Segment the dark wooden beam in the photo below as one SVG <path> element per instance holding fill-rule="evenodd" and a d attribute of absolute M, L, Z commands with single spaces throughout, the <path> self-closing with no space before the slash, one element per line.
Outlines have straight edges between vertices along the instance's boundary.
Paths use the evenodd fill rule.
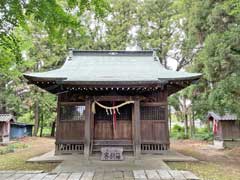
<path fill-rule="evenodd" d="M 82 102 L 60 102 L 60 105 L 84 105 L 86 103 Z"/>
<path fill-rule="evenodd" d="M 85 110 L 86 108 L 85 113 L 86 113 L 85 116 L 85 126 L 84 133 L 85 131 L 84 146 L 84 154 L 85 158 L 87 158 L 88 160 L 90 153 L 90 145 L 91 133 L 90 135 L 91 129 L 91 102 L 89 98 L 87 97 L 85 101 Z"/>
<path fill-rule="evenodd" d="M 170 129 L 168 129 L 172 127 L 169 127 L 168 114 L 168 110 L 169 112 L 168 107 L 168 100 L 165 108 L 165 113 L 166 127 L 166 132 L 167 140 L 169 141 L 170 137 L 169 132 Z M 167 143 L 169 144 L 168 147 L 169 145 L 170 147 L 170 142 Z"/>
<path fill-rule="evenodd" d="M 94 100 L 101 101 L 127 101 L 132 100 L 131 96 L 96 96 L 92 98 L 96 99 Z"/>
<path fill-rule="evenodd" d="M 90 140 L 91 138 L 90 144 L 91 142 L 90 147 L 90 154 L 92 154 L 93 145 L 94 137 L 94 115 L 92 111 L 92 107 L 90 105 L 90 130 L 91 128 L 90 135 Z"/>
<path fill-rule="evenodd" d="M 134 156 L 136 154 L 135 145 L 135 116 L 134 109 L 134 105 L 133 103 L 131 109 L 132 107 L 132 138 L 133 148 Z"/>
<path fill-rule="evenodd" d="M 140 128 L 141 130 L 140 122 L 141 124 L 140 119 L 140 100 L 138 99 L 136 99 L 134 103 L 134 137 L 135 151 L 135 155 L 137 159 L 140 158 L 141 152 L 141 135 Z"/>
<path fill-rule="evenodd" d="M 59 136 L 59 128 L 60 114 L 60 107 L 61 95 L 58 95 L 57 98 L 57 110 L 56 125 L 56 138 L 55 142 L 56 142 L 60 141 Z M 57 153 L 57 148 L 55 145 L 55 153 L 56 155 L 60 153 L 58 151 Z"/>
<path fill-rule="evenodd" d="M 141 102 L 141 104 L 140 102 L 141 106 L 167 106 L 167 102 Z"/>

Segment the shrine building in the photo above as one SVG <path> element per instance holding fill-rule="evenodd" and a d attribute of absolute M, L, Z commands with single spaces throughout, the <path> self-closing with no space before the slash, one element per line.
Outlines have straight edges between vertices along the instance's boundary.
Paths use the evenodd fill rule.
<path fill-rule="evenodd" d="M 199 79 L 201 74 L 196 73 L 180 72 L 164 69 L 154 51 L 88 51 L 72 50 L 69 56 L 62 67 L 58 69 L 45 72 L 31 73 L 23 74 L 30 84 L 34 84 L 43 89 L 57 96 L 57 101 L 56 146 L 55 150 L 56 154 L 71 153 L 82 153 L 87 157 L 96 152 L 100 152 L 102 147 L 122 147 L 124 152 L 128 152 L 138 156 L 143 153 L 160 153 L 169 149 L 168 104 L 167 100 L 168 96 L 188 86 Z"/>

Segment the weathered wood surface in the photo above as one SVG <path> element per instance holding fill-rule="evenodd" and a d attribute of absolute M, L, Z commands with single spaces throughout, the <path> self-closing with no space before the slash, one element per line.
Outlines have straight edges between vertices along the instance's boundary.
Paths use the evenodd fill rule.
<path fill-rule="evenodd" d="M 102 171 L 99 170 L 95 171 L 89 171 L 74 173 L 67 172 L 57 173 L 45 173 L 27 172 L 21 171 L 23 172 L 13 171 L 0 171 L 0 180 L 41 180 L 95 180 L 108 179 L 111 180 L 115 179 L 128 180 L 182 180 L 200 180 L 200 178 L 199 178 L 192 173 L 188 171 L 166 170 L 144 170 L 122 171 L 117 170 L 109 171 Z"/>
<path fill-rule="evenodd" d="M 113 133 L 113 125 L 112 121 L 109 121 L 99 120 L 94 122 L 94 139 L 97 140 L 101 140 L 120 139 L 124 139 L 128 140 L 132 139 L 132 122 L 129 120 L 117 120 L 117 127 L 115 131 Z"/>
<path fill-rule="evenodd" d="M 135 156 L 138 158 L 140 156 L 141 152 L 141 133 L 140 126 L 141 128 L 140 115 L 140 100 L 135 100 L 134 103 L 134 109 L 133 107 L 134 111 L 133 110 L 134 118 L 134 136 L 135 152 Z"/>
<path fill-rule="evenodd" d="M 91 129 L 91 102 L 89 98 L 88 97 L 85 101 L 86 110 L 85 115 L 85 120 L 84 133 L 85 131 L 84 136 L 84 155 L 87 159 L 88 158 L 90 153 L 90 149 L 91 133 L 90 135 Z M 75 133 L 77 132 L 79 131 L 75 131 Z"/>
<path fill-rule="evenodd" d="M 144 141 L 142 142 L 152 140 L 150 141 L 155 141 L 169 142 L 167 131 L 168 131 L 167 126 L 167 121 L 151 120 L 141 120 L 141 140 Z"/>
<path fill-rule="evenodd" d="M 219 124 L 219 130 L 220 138 L 224 140 L 225 139 L 240 139 L 240 125 L 238 124 L 234 121 L 220 121 Z"/>
<path fill-rule="evenodd" d="M 85 142 L 85 148 L 84 148 L 86 156 L 88 156 L 94 148 L 90 143 L 95 140 L 132 140 L 134 145 L 132 149 L 136 155 L 141 153 L 141 144 L 146 144 L 145 141 L 153 141 L 152 145 L 158 144 L 162 144 L 168 148 L 169 140 L 167 118 L 167 92 L 163 91 L 148 93 L 143 95 L 145 98 L 138 96 L 122 96 L 116 95 L 109 96 L 107 95 L 95 96 L 94 99 L 100 101 L 118 101 L 135 100 L 135 103 L 133 105 L 129 105 L 130 110 L 132 113 L 132 117 L 122 119 L 117 121 L 117 128 L 113 132 L 113 123 L 111 120 L 101 119 L 94 119 L 96 118 L 91 112 L 91 103 L 94 97 L 88 96 L 81 97 L 74 94 L 67 94 L 59 96 L 59 100 L 58 103 L 63 105 L 76 105 L 80 104 L 82 105 L 86 105 L 85 117 L 85 121 L 69 121 L 59 120 L 60 110 L 58 106 L 58 115 L 56 139 L 56 143 L 58 144 L 63 141 L 68 144 L 72 144 L 71 141 L 74 141 L 74 143 L 79 142 L 78 144 L 83 141 Z M 152 116 L 152 118 L 144 120 L 145 119 L 141 119 L 141 107 L 151 107 L 147 114 Z M 148 151 L 144 151 L 144 153 L 153 153 Z M 158 151 L 159 150 L 154 150 L 154 153 Z M 156 107 L 160 108 L 158 111 Z M 158 143 L 161 141 L 163 143 Z M 164 108 L 166 111 L 165 113 Z"/>
<path fill-rule="evenodd" d="M 84 138 L 84 127 L 85 122 L 83 121 L 59 121 L 58 124 L 58 129 L 57 138 L 56 136 L 57 141 L 68 140 L 83 140 Z"/>
<path fill-rule="evenodd" d="M 112 122 L 106 121 L 95 121 L 94 124 L 94 139 L 97 140 L 108 140 L 113 139 L 113 127 Z"/>

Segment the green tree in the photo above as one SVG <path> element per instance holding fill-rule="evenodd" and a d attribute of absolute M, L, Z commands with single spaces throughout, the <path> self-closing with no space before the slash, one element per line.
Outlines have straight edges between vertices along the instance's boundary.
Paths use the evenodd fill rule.
<path fill-rule="evenodd" d="M 239 107 L 239 96 L 238 92 L 240 91 L 239 82 L 239 57 L 240 53 L 239 48 L 239 26 L 240 20 L 238 12 L 239 12 L 239 1 L 229 0 L 218 2 L 210 0 L 206 1 L 199 0 L 195 1 L 190 1 L 180 0 L 175 3 L 177 3 L 181 16 L 184 20 L 184 28 L 182 30 L 189 35 L 185 37 L 186 41 L 193 45 L 188 47 L 192 51 L 201 44 L 200 50 L 195 54 L 193 63 L 188 66 L 188 69 L 195 72 L 202 72 L 203 76 L 199 83 L 191 88 L 190 94 L 197 94 L 197 96 L 189 96 L 193 101 L 193 106 L 197 116 L 204 120 L 208 110 L 213 110 L 221 114 L 228 112 L 240 115 Z"/>
<path fill-rule="evenodd" d="M 137 16 L 138 22 L 137 26 L 138 30 L 137 34 L 136 43 L 141 49 L 156 49 L 157 53 L 162 64 L 167 68 L 167 61 L 169 50 L 171 50 L 176 39 L 175 34 L 175 30 L 172 18 L 176 11 L 172 7 L 172 1 L 164 0 L 155 0 L 151 1 L 147 0 L 148 1 L 142 1 L 137 9 Z"/>
<path fill-rule="evenodd" d="M 52 69 L 52 67 L 60 66 L 66 56 L 67 46 L 66 47 L 69 32 L 73 29 L 81 34 L 85 34 L 81 19 L 84 12 L 91 12 L 96 18 L 100 18 L 104 16 L 108 7 L 107 1 L 103 0 L 84 1 L 70 0 L 65 1 L 45 0 L 40 1 L 34 0 L 27 1 L 11 0 L 10 1 L 2 0 L 0 4 L 1 19 L 0 24 L 1 31 L 0 32 L 0 88 L 1 92 L 0 97 L 0 111 L 6 111 L 14 113 L 21 121 L 30 122 L 29 119 L 33 119 L 34 115 L 39 120 L 40 116 L 46 120 L 43 122 L 49 124 L 50 121 L 54 120 L 52 110 L 56 107 L 55 97 L 49 94 L 42 94 L 40 89 L 32 86 L 28 86 L 22 76 L 22 72 L 31 71 L 42 71 Z M 44 113 L 44 118 L 40 115 Z"/>

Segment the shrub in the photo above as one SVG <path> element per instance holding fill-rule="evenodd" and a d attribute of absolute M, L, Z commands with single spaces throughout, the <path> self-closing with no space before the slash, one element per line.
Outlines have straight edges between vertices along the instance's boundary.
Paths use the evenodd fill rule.
<path fill-rule="evenodd" d="M 196 128 L 195 132 L 194 139 L 205 140 L 210 141 L 208 140 L 213 140 L 213 133 L 212 132 L 208 132 L 208 129 L 206 128 Z"/>
<path fill-rule="evenodd" d="M 28 145 L 20 143 L 17 142 L 17 143 L 10 144 L 6 146 L 1 148 L 0 151 L 0 155 L 6 154 L 9 153 L 14 152 L 18 149 L 23 149 L 28 147 Z"/>
<path fill-rule="evenodd" d="M 209 133 L 207 128 L 197 128 L 196 127 L 195 132 L 193 139 L 202 140 L 208 141 L 213 140 L 213 133 L 211 132 Z M 191 136 L 187 135 L 187 137 L 184 132 L 184 127 L 182 127 L 178 125 L 174 125 L 172 129 L 171 130 L 171 138 L 176 139 L 187 139 Z M 190 134 L 190 131 L 189 132 Z"/>
<path fill-rule="evenodd" d="M 184 132 L 184 127 L 178 126 L 180 125 L 175 124 L 172 129 L 172 132 Z"/>
<path fill-rule="evenodd" d="M 185 135 L 184 131 L 184 127 L 182 127 L 178 125 L 174 125 L 171 131 L 171 137 L 175 139 L 186 139 L 189 137 Z"/>

